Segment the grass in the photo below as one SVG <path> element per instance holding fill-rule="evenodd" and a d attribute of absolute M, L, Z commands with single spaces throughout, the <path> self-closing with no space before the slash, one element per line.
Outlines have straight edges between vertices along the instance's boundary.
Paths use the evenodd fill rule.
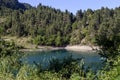
<path fill-rule="evenodd" d="M 17 44 L 19 46 L 20 46 L 26 49 L 26 48 L 29 49 L 35 49 L 36 47 L 36 45 L 35 45 L 31 43 L 30 43 L 32 38 L 30 37 L 19 37 L 19 38 L 15 36 L 2 36 L 2 38 L 6 41 L 10 41 L 8 42 L 14 41 L 16 45 Z"/>

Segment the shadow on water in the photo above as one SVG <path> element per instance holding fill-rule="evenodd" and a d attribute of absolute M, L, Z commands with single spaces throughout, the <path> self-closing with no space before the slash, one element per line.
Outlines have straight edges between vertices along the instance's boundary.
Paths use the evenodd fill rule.
<path fill-rule="evenodd" d="M 89 67 L 93 70 L 95 70 L 95 71 L 100 69 L 102 68 L 104 64 L 102 63 L 105 61 L 102 61 L 100 55 L 95 52 L 89 52 L 91 51 L 87 52 L 81 52 L 69 51 L 62 49 L 60 50 L 45 51 L 37 51 L 25 52 L 28 53 L 27 55 L 21 58 L 21 60 L 23 63 L 27 63 L 33 65 L 34 63 L 39 64 L 40 64 L 43 69 L 48 68 L 50 64 L 50 60 L 51 61 L 54 59 L 58 59 L 59 61 L 63 61 L 62 60 L 71 56 L 72 56 L 73 59 L 81 59 L 81 57 L 84 63 L 84 67 L 85 69 Z"/>

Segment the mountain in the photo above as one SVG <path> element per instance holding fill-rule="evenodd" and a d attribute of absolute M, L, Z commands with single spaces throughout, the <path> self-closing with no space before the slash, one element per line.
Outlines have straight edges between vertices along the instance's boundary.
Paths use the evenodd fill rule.
<path fill-rule="evenodd" d="M 33 7 L 31 5 L 24 3 L 19 3 L 19 1 L 17 0 L 0 0 L 0 6 L 1 6 L 13 9 L 25 9 L 23 10 Z"/>

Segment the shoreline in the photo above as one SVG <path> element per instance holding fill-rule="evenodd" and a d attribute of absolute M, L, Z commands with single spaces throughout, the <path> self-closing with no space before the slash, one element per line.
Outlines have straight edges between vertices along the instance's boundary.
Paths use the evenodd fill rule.
<path fill-rule="evenodd" d="M 32 48 L 20 49 L 20 51 L 39 51 L 52 50 L 59 50 L 64 49 L 70 51 L 82 51 L 80 52 L 92 51 L 99 50 L 99 47 L 98 46 L 94 46 L 82 45 L 73 45 L 71 46 L 69 45 L 65 47 L 59 47 L 45 46 L 38 46 L 38 48 Z"/>
<path fill-rule="evenodd" d="M 18 46 L 22 46 L 24 48 L 19 50 L 22 51 L 38 51 L 51 50 L 57 50 L 64 49 L 70 51 L 83 51 L 81 52 L 91 51 L 100 50 L 100 47 L 92 45 L 80 45 L 82 44 L 74 45 L 68 45 L 64 47 L 60 47 L 46 46 L 38 46 L 40 45 L 36 46 L 35 44 L 28 43 L 31 38 L 32 37 L 25 37 L 17 38 L 16 36 L 10 37 L 12 36 L 3 36 L 5 37 L 1 37 L 6 41 L 12 41 L 13 40 Z"/>
<path fill-rule="evenodd" d="M 97 46 L 93 46 L 83 45 L 74 45 L 70 46 L 66 46 L 65 48 L 66 50 L 77 51 L 81 51 L 83 52 L 88 51 L 92 51 L 99 50 L 101 49 Z"/>

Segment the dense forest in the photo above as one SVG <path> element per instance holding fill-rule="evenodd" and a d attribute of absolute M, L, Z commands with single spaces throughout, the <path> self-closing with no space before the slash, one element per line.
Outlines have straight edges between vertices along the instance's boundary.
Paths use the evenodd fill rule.
<path fill-rule="evenodd" d="M 115 9 L 111 9 L 102 7 L 102 8 L 97 10 L 93 10 L 89 9 L 85 11 L 79 10 L 77 11 L 76 15 L 75 15 L 68 11 L 67 10 L 63 12 L 63 11 L 40 4 L 36 7 L 32 7 L 31 5 L 25 3 L 21 3 L 20 4 L 18 0 L 0 0 L 0 79 L 3 80 L 57 80 L 119 80 L 120 78 L 120 7 L 116 7 Z M 23 54 L 19 51 L 19 47 L 13 42 L 8 42 L 3 40 L 1 36 L 5 36 L 7 35 L 21 37 L 25 37 L 32 36 L 31 43 L 39 45 L 56 46 L 62 46 L 80 44 L 93 45 L 97 45 L 101 47 L 101 49 L 99 52 L 100 55 L 105 57 L 106 59 L 106 64 L 104 68 L 97 72 L 92 72 L 92 71 L 88 69 L 89 70 L 84 71 L 83 66 L 85 65 L 78 66 L 77 60 L 75 60 L 71 58 L 65 59 L 62 63 L 56 60 L 52 60 L 50 68 L 47 69 L 49 70 L 42 70 L 40 66 L 41 65 L 35 64 L 37 66 L 32 67 L 27 64 L 22 64 L 19 60 Z"/>
<path fill-rule="evenodd" d="M 63 12 L 61 10 L 49 7 L 50 6 L 44 6 L 41 4 L 40 4 L 36 7 L 32 7 L 28 4 L 23 3 L 25 4 L 20 3 L 16 0 L 0 0 L 0 18 L 1 34 L 4 35 L 19 36 L 17 37 L 28 36 L 32 36 L 34 40 L 31 40 L 31 43 L 34 43 L 40 45 L 59 46 L 65 46 L 69 44 L 73 45 L 76 44 L 93 44 L 95 45 L 98 34 L 99 35 L 105 36 L 105 38 L 111 39 L 114 33 L 117 37 L 120 32 L 120 27 L 119 29 L 120 21 L 119 23 L 120 17 L 120 8 L 111 9 L 102 7 L 101 9 L 97 10 L 93 10 L 89 9 L 85 11 L 79 10 L 77 11 L 76 15 L 74 15 L 70 12 L 66 10 L 67 11 Z"/>

